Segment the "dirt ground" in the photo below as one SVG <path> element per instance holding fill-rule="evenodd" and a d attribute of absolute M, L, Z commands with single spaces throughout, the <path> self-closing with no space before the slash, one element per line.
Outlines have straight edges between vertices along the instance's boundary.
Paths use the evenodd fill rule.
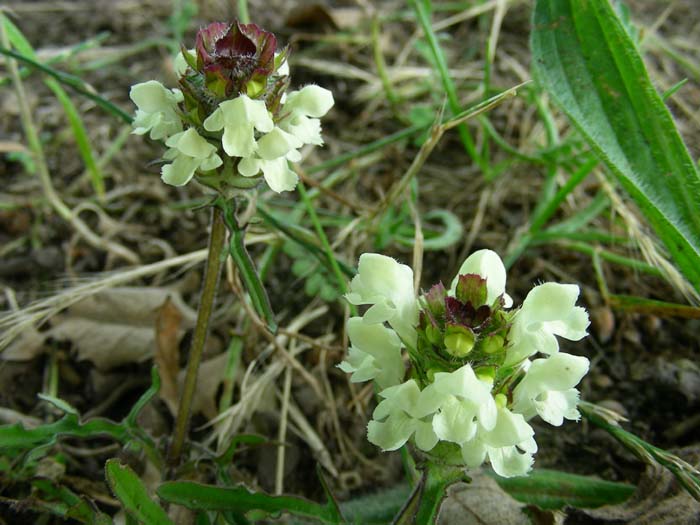
<path fill-rule="evenodd" d="M 313 150 L 303 163 L 307 169 L 409 126 L 411 107 L 439 107 L 442 96 L 423 49 L 412 41 L 415 28 L 403 2 L 250 2 L 250 18 L 291 45 L 293 86 L 313 82 L 333 90 L 337 105 L 324 121 L 325 147 Z M 592 318 L 591 336 L 581 343 L 561 346 L 592 359 L 591 371 L 580 386 L 583 399 L 614 409 L 628 418 L 627 429 L 659 447 L 673 450 L 698 444 L 700 377 L 698 363 L 700 320 L 616 309 L 605 304 L 588 255 L 554 244 L 530 247 L 509 270 L 508 290 L 518 304 L 535 283 L 550 280 L 578 283 Z M 14 343 L 0 363 L 0 407 L 37 419 L 56 417 L 35 396 L 50 387 L 82 413 L 121 419 L 148 385 L 154 343 L 153 326 L 165 317 L 164 298 L 174 294 L 180 367 L 184 367 L 202 270 L 201 258 L 124 283 L 132 289 L 121 298 L 104 292 L 110 305 L 100 319 L 116 327 L 111 334 L 83 323 L 91 315 L 61 308 L 29 339 Z M 295 255 L 281 252 L 264 281 L 281 326 L 293 334 L 284 344 L 304 349 L 298 358 L 310 377 L 293 372 L 290 399 L 298 414 L 287 437 L 284 491 L 317 499 L 321 494 L 314 470 L 320 461 L 339 500 L 394 486 L 403 475 L 399 455 L 381 453 L 365 440 L 365 426 L 374 404 L 372 389 L 350 384 L 337 366 L 344 354 L 344 304 L 306 295 L 304 280 L 291 270 Z M 30 75 L 25 86 L 56 191 L 94 231 L 130 249 L 144 265 L 205 248 L 208 211 L 194 208 L 202 194 L 197 187 L 167 188 L 158 178 L 161 145 L 127 133 L 129 127 L 85 98 L 73 95 L 106 178 L 106 200 L 97 202 L 62 108 L 37 73 Z M 42 59 L 50 59 L 87 40 L 94 43 L 55 66 L 84 78 L 96 91 L 126 111 L 134 111 L 127 95 L 132 84 L 154 78 L 174 86 L 171 57 L 163 42 L 172 38 L 172 3 L 166 0 L 10 1 L 5 6 Z M 8 311 L 57 294 L 98 274 L 123 270 L 129 262 L 86 243 L 46 203 L 38 180 L 29 173 L 16 96 L 6 80 L 0 87 L 0 176 L 3 182 L 0 192 L 0 309 Z M 445 136 L 418 175 L 420 212 L 446 208 L 459 219 L 465 231 L 460 240 L 446 250 L 425 252 L 421 282 L 424 288 L 439 280 L 448 281 L 468 253 L 481 247 L 507 253 L 537 204 L 545 168 L 514 158 L 492 143 L 489 162 L 505 168 L 489 182 L 470 161 L 455 132 Z M 233 291 L 224 277 L 205 358 L 213 377 L 203 382 L 192 439 L 215 448 L 208 422 L 216 413 L 224 383 L 213 373 L 223 367 L 231 334 L 243 338 L 241 361 L 233 390 L 233 404 L 239 400 L 244 382 L 277 370 L 252 404 L 227 423 L 241 431 L 276 439 L 285 368 L 257 327 L 249 325 Z M 633 20 L 650 36 L 645 43 L 645 59 L 661 91 L 688 77 L 688 81 L 669 103 L 693 157 L 700 155 L 700 20 L 693 2 L 637 1 L 629 3 Z M 537 466 L 636 483 L 645 466 L 603 431 L 581 421 L 554 430 L 537 425 Z M 409 167 L 420 146 L 411 140 L 396 143 L 337 168 L 310 175 L 311 183 L 338 172 L 339 183 L 317 201 L 325 214 L 354 219 L 376 204 Z M 443 42 L 465 106 L 480 100 L 486 46 L 493 10 L 445 28 Z M 489 84 L 495 92 L 529 79 L 529 2 L 512 1 L 503 19 Z M 543 149 L 543 126 L 527 91 L 490 112 L 489 121 L 508 143 L 525 153 Z M 68 475 L 90 485 L 94 494 L 109 494 L 102 483 L 104 460 L 120 453 L 108 442 L 70 442 L 64 443 Z M 681 303 L 686 299 L 664 279 L 607 263 L 603 272 L 610 292 Z M 243 452 L 235 461 L 234 478 L 269 491 L 275 487 L 275 444 Z M 380 41 L 387 64 L 405 75 L 396 84 L 404 100 L 398 109 L 388 103 L 376 72 L 368 21 L 374 13 L 389 17 L 382 25 Z M 637 210 L 619 190 L 620 207 L 612 206 L 593 220 L 595 228 L 626 237 Z M 201 1 L 183 36 L 190 48 L 197 28 L 210 21 L 234 19 L 235 10 L 222 0 Z M 564 203 L 553 221 L 563 221 L 591 203 L 603 183 L 591 176 Z M 174 420 L 165 400 L 149 405 L 142 418 L 143 425 L 165 444 Z M 352 228 L 335 251 L 351 267 L 362 252 L 375 250 L 372 237 Z M 390 242 L 382 251 L 410 264 L 413 248 Z M 269 205 L 285 209 L 298 198 L 292 194 L 270 196 Z M 642 260 L 641 251 L 630 245 L 619 247 L 619 254 Z M 563 137 L 571 132 L 559 111 L 554 114 Z M 479 145 L 484 139 L 482 129 L 476 122 L 469 124 Z M 343 225 L 326 228 L 332 243 Z M 264 252 L 259 241 L 249 248 L 255 258 Z M 254 237 L 267 233 L 260 223 L 249 230 Z M 14 523 L 12 512 L 0 510 L 4 522 Z M 667 48 L 675 50 L 688 60 L 675 60 Z M 642 218 L 636 227 L 649 236 Z"/>

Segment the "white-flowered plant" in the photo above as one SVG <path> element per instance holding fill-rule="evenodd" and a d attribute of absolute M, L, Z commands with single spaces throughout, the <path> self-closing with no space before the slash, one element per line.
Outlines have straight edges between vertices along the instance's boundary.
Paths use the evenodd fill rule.
<path fill-rule="evenodd" d="M 163 140 L 170 149 L 163 159 L 174 161 L 162 167 L 162 181 L 179 187 L 201 174 L 200 181 L 219 190 L 229 187 L 250 188 L 250 179 L 261 175 L 271 189 L 277 192 L 290 191 L 296 187 L 299 178 L 288 163 L 302 160 L 300 148 L 305 145 L 323 145 L 320 120 L 335 104 L 331 92 L 317 85 L 308 85 L 297 91 L 286 93 L 289 82 L 288 49 L 276 52 L 276 38 L 256 25 L 213 23 L 199 31 L 195 49 L 180 52 L 174 59 L 173 68 L 179 79 L 180 89 L 171 90 L 154 80 L 132 86 L 130 96 L 138 108 L 134 120 L 134 133 L 149 134 L 152 139 Z M 204 141 L 213 148 L 213 153 L 203 146 Z"/>
<path fill-rule="evenodd" d="M 448 290 L 440 283 L 418 297 L 414 294 L 412 269 L 391 258 L 377 254 L 362 254 L 357 275 L 351 282 L 347 300 L 354 305 L 370 305 L 364 316 L 349 319 L 347 329 L 351 344 L 347 358 L 339 367 L 351 375 L 352 382 L 374 380 L 379 388 L 380 401 L 368 426 L 368 440 L 386 451 L 399 448 L 411 440 L 429 457 L 474 468 L 488 460 L 496 473 L 505 477 L 524 475 L 530 470 L 537 447 L 529 420 L 537 416 L 554 426 L 562 425 L 564 419 L 577 421 L 579 393 L 576 387 L 589 368 L 588 358 L 561 353 L 556 336 L 575 341 L 584 337 L 589 323 L 585 309 L 576 305 L 579 293 L 578 285 L 545 283 L 533 288 L 520 308 L 512 309 L 513 301 L 506 293 L 506 270 L 499 256 L 491 250 L 479 250 L 466 259 Z M 530 357 L 539 353 L 546 357 L 530 361 Z M 402 347 L 408 358 L 408 367 L 402 359 Z"/>

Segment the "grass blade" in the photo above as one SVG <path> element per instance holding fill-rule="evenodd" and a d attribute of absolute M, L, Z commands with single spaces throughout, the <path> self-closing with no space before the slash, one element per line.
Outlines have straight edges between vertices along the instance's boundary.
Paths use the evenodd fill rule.
<path fill-rule="evenodd" d="M 584 2 L 573 0 L 538 0 L 535 9 L 531 42 L 535 76 L 587 139 L 593 149 L 635 201 L 669 251 L 677 265 L 696 290 L 700 290 L 700 177 L 668 110 L 652 84 L 636 47 L 608 1 Z"/>

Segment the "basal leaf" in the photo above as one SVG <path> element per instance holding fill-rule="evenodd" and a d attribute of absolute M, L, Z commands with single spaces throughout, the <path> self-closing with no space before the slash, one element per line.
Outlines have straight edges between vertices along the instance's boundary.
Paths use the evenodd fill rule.
<path fill-rule="evenodd" d="M 700 178 L 695 165 L 678 133 L 671 115 L 653 86 L 637 48 L 608 1 L 538 0 L 535 7 L 531 42 L 534 75 L 568 116 L 623 187 L 633 198 L 667 248 L 679 268 L 696 289 L 700 291 Z"/>

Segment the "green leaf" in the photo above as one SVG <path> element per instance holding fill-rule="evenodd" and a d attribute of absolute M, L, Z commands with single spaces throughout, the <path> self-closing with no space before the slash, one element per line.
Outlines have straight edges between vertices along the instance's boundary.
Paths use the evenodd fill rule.
<path fill-rule="evenodd" d="M 149 497 L 147 490 L 139 478 L 129 466 L 120 464 L 117 459 L 109 459 L 105 467 L 106 477 L 111 490 L 123 505 L 126 511 L 140 523 L 147 525 L 174 525 L 164 510 Z"/>
<path fill-rule="evenodd" d="M 244 487 L 230 487 L 226 488 L 186 481 L 163 483 L 157 490 L 159 496 L 168 502 L 178 504 L 194 510 L 234 511 L 241 513 L 246 513 L 252 511 L 262 511 L 268 514 L 276 514 L 282 512 L 318 519 L 324 523 L 338 524 L 344 522 L 334 503 L 330 501 L 325 505 L 318 504 L 298 497 L 286 496 L 273 496 L 258 492 L 251 491 Z"/>
<path fill-rule="evenodd" d="M 239 272 L 255 310 L 267 324 L 268 330 L 272 333 L 277 332 L 277 323 L 266 291 L 255 266 L 244 244 L 245 227 L 239 226 L 234 209 L 235 204 L 224 199 L 218 199 L 217 203 L 222 209 L 226 226 L 230 233 L 230 239 L 229 252 Z"/>
<path fill-rule="evenodd" d="M 700 178 L 694 163 L 681 139 L 668 110 L 652 84 L 636 47 L 608 1 L 538 0 L 535 8 L 531 43 L 535 77 L 565 112 L 626 191 L 631 195 L 670 253 L 679 268 L 696 289 L 700 291 Z"/>
<path fill-rule="evenodd" d="M 0 426 L 0 450 L 7 449 L 30 449 L 42 445 L 54 443 L 59 436 L 84 437 L 97 437 L 107 435 L 120 442 L 125 442 L 128 438 L 127 430 L 121 425 L 105 419 L 97 418 L 91 420 L 84 424 L 80 422 L 77 415 L 69 413 L 56 422 L 30 429 L 26 429 L 20 424 Z"/>
<path fill-rule="evenodd" d="M 40 478 L 33 481 L 32 485 L 40 494 L 41 499 L 29 499 L 21 503 L 28 504 L 39 512 L 47 511 L 65 518 L 69 518 L 88 525 L 102 525 L 112 523 L 111 519 L 106 515 L 98 511 L 96 507 L 83 497 L 76 494 L 69 489 L 55 484 L 52 480 Z"/>
<path fill-rule="evenodd" d="M 594 508 L 609 504 L 620 504 L 630 497 L 635 490 L 634 486 L 629 484 L 607 481 L 591 477 L 572 474 L 552 470 L 538 469 L 531 472 L 528 476 L 508 478 L 504 478 L 494 475 L 496 482 L 515 499 L 523 503 L 535 505 L 543 509 L 560 509 L 566 506 L 581 508 Z"/>

